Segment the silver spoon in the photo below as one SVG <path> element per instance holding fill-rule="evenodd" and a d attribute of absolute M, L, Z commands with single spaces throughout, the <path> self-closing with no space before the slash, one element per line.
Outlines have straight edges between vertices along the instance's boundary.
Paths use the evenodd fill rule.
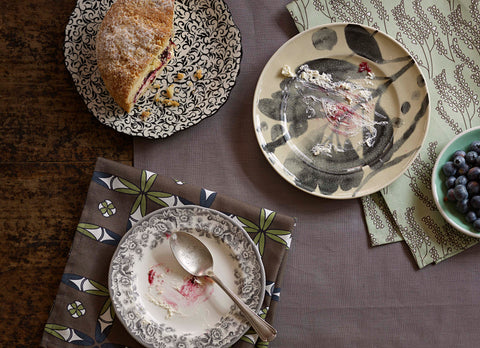
<path fill-rule="evenodd" d="M 277 330 L 259 316 L 251 309 L 214 274 L 213 269 L 213 258 L 209 250 L 200 240 L 188 233 L 184 232 L 174 232 L 170 238 L 170 247 L 175 257 L 181 266 L 189 273 L 195 276 L 208 276 L 220 286 L 230 297 L 238 307 L 263 341 L 272 341 L 276 336 Z"/>

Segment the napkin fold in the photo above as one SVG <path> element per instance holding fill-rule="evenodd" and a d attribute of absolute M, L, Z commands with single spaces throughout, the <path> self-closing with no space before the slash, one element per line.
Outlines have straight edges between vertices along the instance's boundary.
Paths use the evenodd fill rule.
<path fill-rule="evenodd" d="M 70 253 L 61 281 L 56 298 L 45 327 L 41 343 L 41 347 L 73 347 L 71 345 L 107 347 L 142 347 L 139 343 L 129 334 L 116 317 L 110 298 L 108 288 L 108 280 L 109 264 L 118 243 L 127 230 L 137 221 L 152 211 L 168 206 L 176 206 L 193 204 L 211 208 L 238 218 L 260 251 L 266 275 L 266 293 L 262 308 L 263 315 L 267 321 L 272 323 L 280 294 L 282 275 L 295 224 L 295 219 L 264 208 L 260 208 L 231 198 L 225 195 L 180 181 L 158 175 L 152 172 L 120 164 L 110 160 L 99 158 L 93 174 L 83 211 L 74 238 Z M 233 347 L 237 348 L 257 346 L 264 347 L 269 344 L 260 341 L 254 331 L 250 329 Z"/>
<path fill-rule="evenodd" d="M 341 1 L 320 1 L 294 0 L 286 6 L 299 31 L 334 22 L 347 22 L 360 24 L 375 28 L 391 36 L 407 49 L 422 71 L 428 87 L 430 99 L 430 122 L 428 132 L 420 153 L 407 171 L 398 180 L 379 192 L 361 199 L 372 245 L 380 245 L 400 241 L 406 242 L 419 268 L 444 260 L 476 244 L 478 239 L 468 237 L 455 230 L 445 221 L 436 208 L 431 191 L 431 174 L 437 155 L 450 139 L 457 134 L 480 123 L 479 101 L 480 97 L 480 51 L 479 36 L 480 18 L 477 1 L 440 2 L 433 0 L 391 2 L 375 0 Z"/>

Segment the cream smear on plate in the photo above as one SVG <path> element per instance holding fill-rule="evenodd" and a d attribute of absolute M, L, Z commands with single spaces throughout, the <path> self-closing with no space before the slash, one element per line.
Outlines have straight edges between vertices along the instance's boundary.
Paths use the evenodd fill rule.
<path fill-rule="evenodd" d="M 283 110 L 293 107 L 289 102 L 295 103 L 299 100 L 290 97 L 291 92 L 298 94 L 307 107 L 308 116 L 309 120 L 324 120 L 332 132 L 351 141 L 353 145 L 373 147 L 377 134 L 376 125 L 380 125 L 384 121 L 375 121 L 375 99 L 372 94 L 373 79 L 375 75 L 364 61 L 359 66 L 359 72 L 365 72 L 365 78 L 354 82 L 346 80 L 335 81 L 331 74 L 312 69 L 305 65 L 300 66 L 295 74 L 288 65 L 284 65 L 281 70 L 281 74 L 286 78 L 292 78 L 291 83 L 283 90 L 285 94 L 283 100 L 286 105 L 282 105 Z M 334 142 L 316 143 L 310 150 L 313 157 L 321 154 L 328 155 L 334 152 L 343 152 Z"/>
<path fill-rule="evenodd" d="M 186 316 L 192 313 L 192 308 L 198 304 L 207 301 L 213 293 L 213 281 L 206 277 L 197 277 L 190 275 L 184 276 L 180 276 L 171 271 L 166 265 L 158 264 L 151 267 L 148 271 L 148 280 L 147 297 L 150 302 L 167 311 L 166 318 L 170 318 L 175 315 Z"/>

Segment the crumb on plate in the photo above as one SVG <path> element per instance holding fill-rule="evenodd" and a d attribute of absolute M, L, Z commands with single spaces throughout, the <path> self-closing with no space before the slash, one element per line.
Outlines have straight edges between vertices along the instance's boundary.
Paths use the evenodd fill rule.
<path fill-rule="evenodd" d="M 176 100 L 167 99 L 163 99 L 162 102 L 165 106 L 173 106 L 175 107 L 180 105 L 179 102 L 175 101 Z"/>
<path fill-rule="evenodd" d="M 174 95 L 174 85 L 172 84 L 169 86 L 168 86 L 166 90 L 166 94 L 167 98 L 171 99 Z"/>
<path fill-rule="evenodd" d="M 198 79 L 199 80 L 203 78 L 203 73 L 201 69 L 197 69 L 195 73 L 194 72 L 194 77 Z"/>
<path fill-rule="evenodd" d="M 294 77 L 296 76 L 294 72 L 292 70 L 289 65 L 284 65 L 281 70 L 281 72 L 282 76 L 287 77 Z"/>
<path fill-rule="evenodd" d="M 140 117 L 142 121 L 144 121 L 151 115 L 151 111 L 149 110 L 143 110 L 141 113 Z"/>

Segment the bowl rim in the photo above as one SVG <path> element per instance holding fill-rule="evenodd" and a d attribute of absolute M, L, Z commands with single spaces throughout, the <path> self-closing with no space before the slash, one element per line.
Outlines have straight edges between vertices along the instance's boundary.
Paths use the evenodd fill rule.
<path fill-rule="evenodd" d="M 480 126 L 475 126 L 464 131 L 460 133 L 455 136 L 445 145 L 438 155 L 433 168 L 432 172 L 431 181 L 431 185 L 432 193 L 434 200 L 437 209 L 443 217 L 452 227 L 461 232 L 471 237 L 480 238 L 480 232 L 476 233 L 471 230 L 467 229 L 460 225 L 455 222 L 449 214 L 445 210 L 440 201 L 439 196 L 440 192 L 438 192 L 436 183 L 438 179 L 437 176 L 440 175 L 444 175 L 443 172 L 439 174 L 445 161 L 440 162 L 440 161 L 447 151 L 452 151 L 452 149 L 449 149 L 451 145 L 461 138 L 467 135 L 476 131 L 480 131 Z M 473 230 L 473 224 L 471 228 Z"/>

